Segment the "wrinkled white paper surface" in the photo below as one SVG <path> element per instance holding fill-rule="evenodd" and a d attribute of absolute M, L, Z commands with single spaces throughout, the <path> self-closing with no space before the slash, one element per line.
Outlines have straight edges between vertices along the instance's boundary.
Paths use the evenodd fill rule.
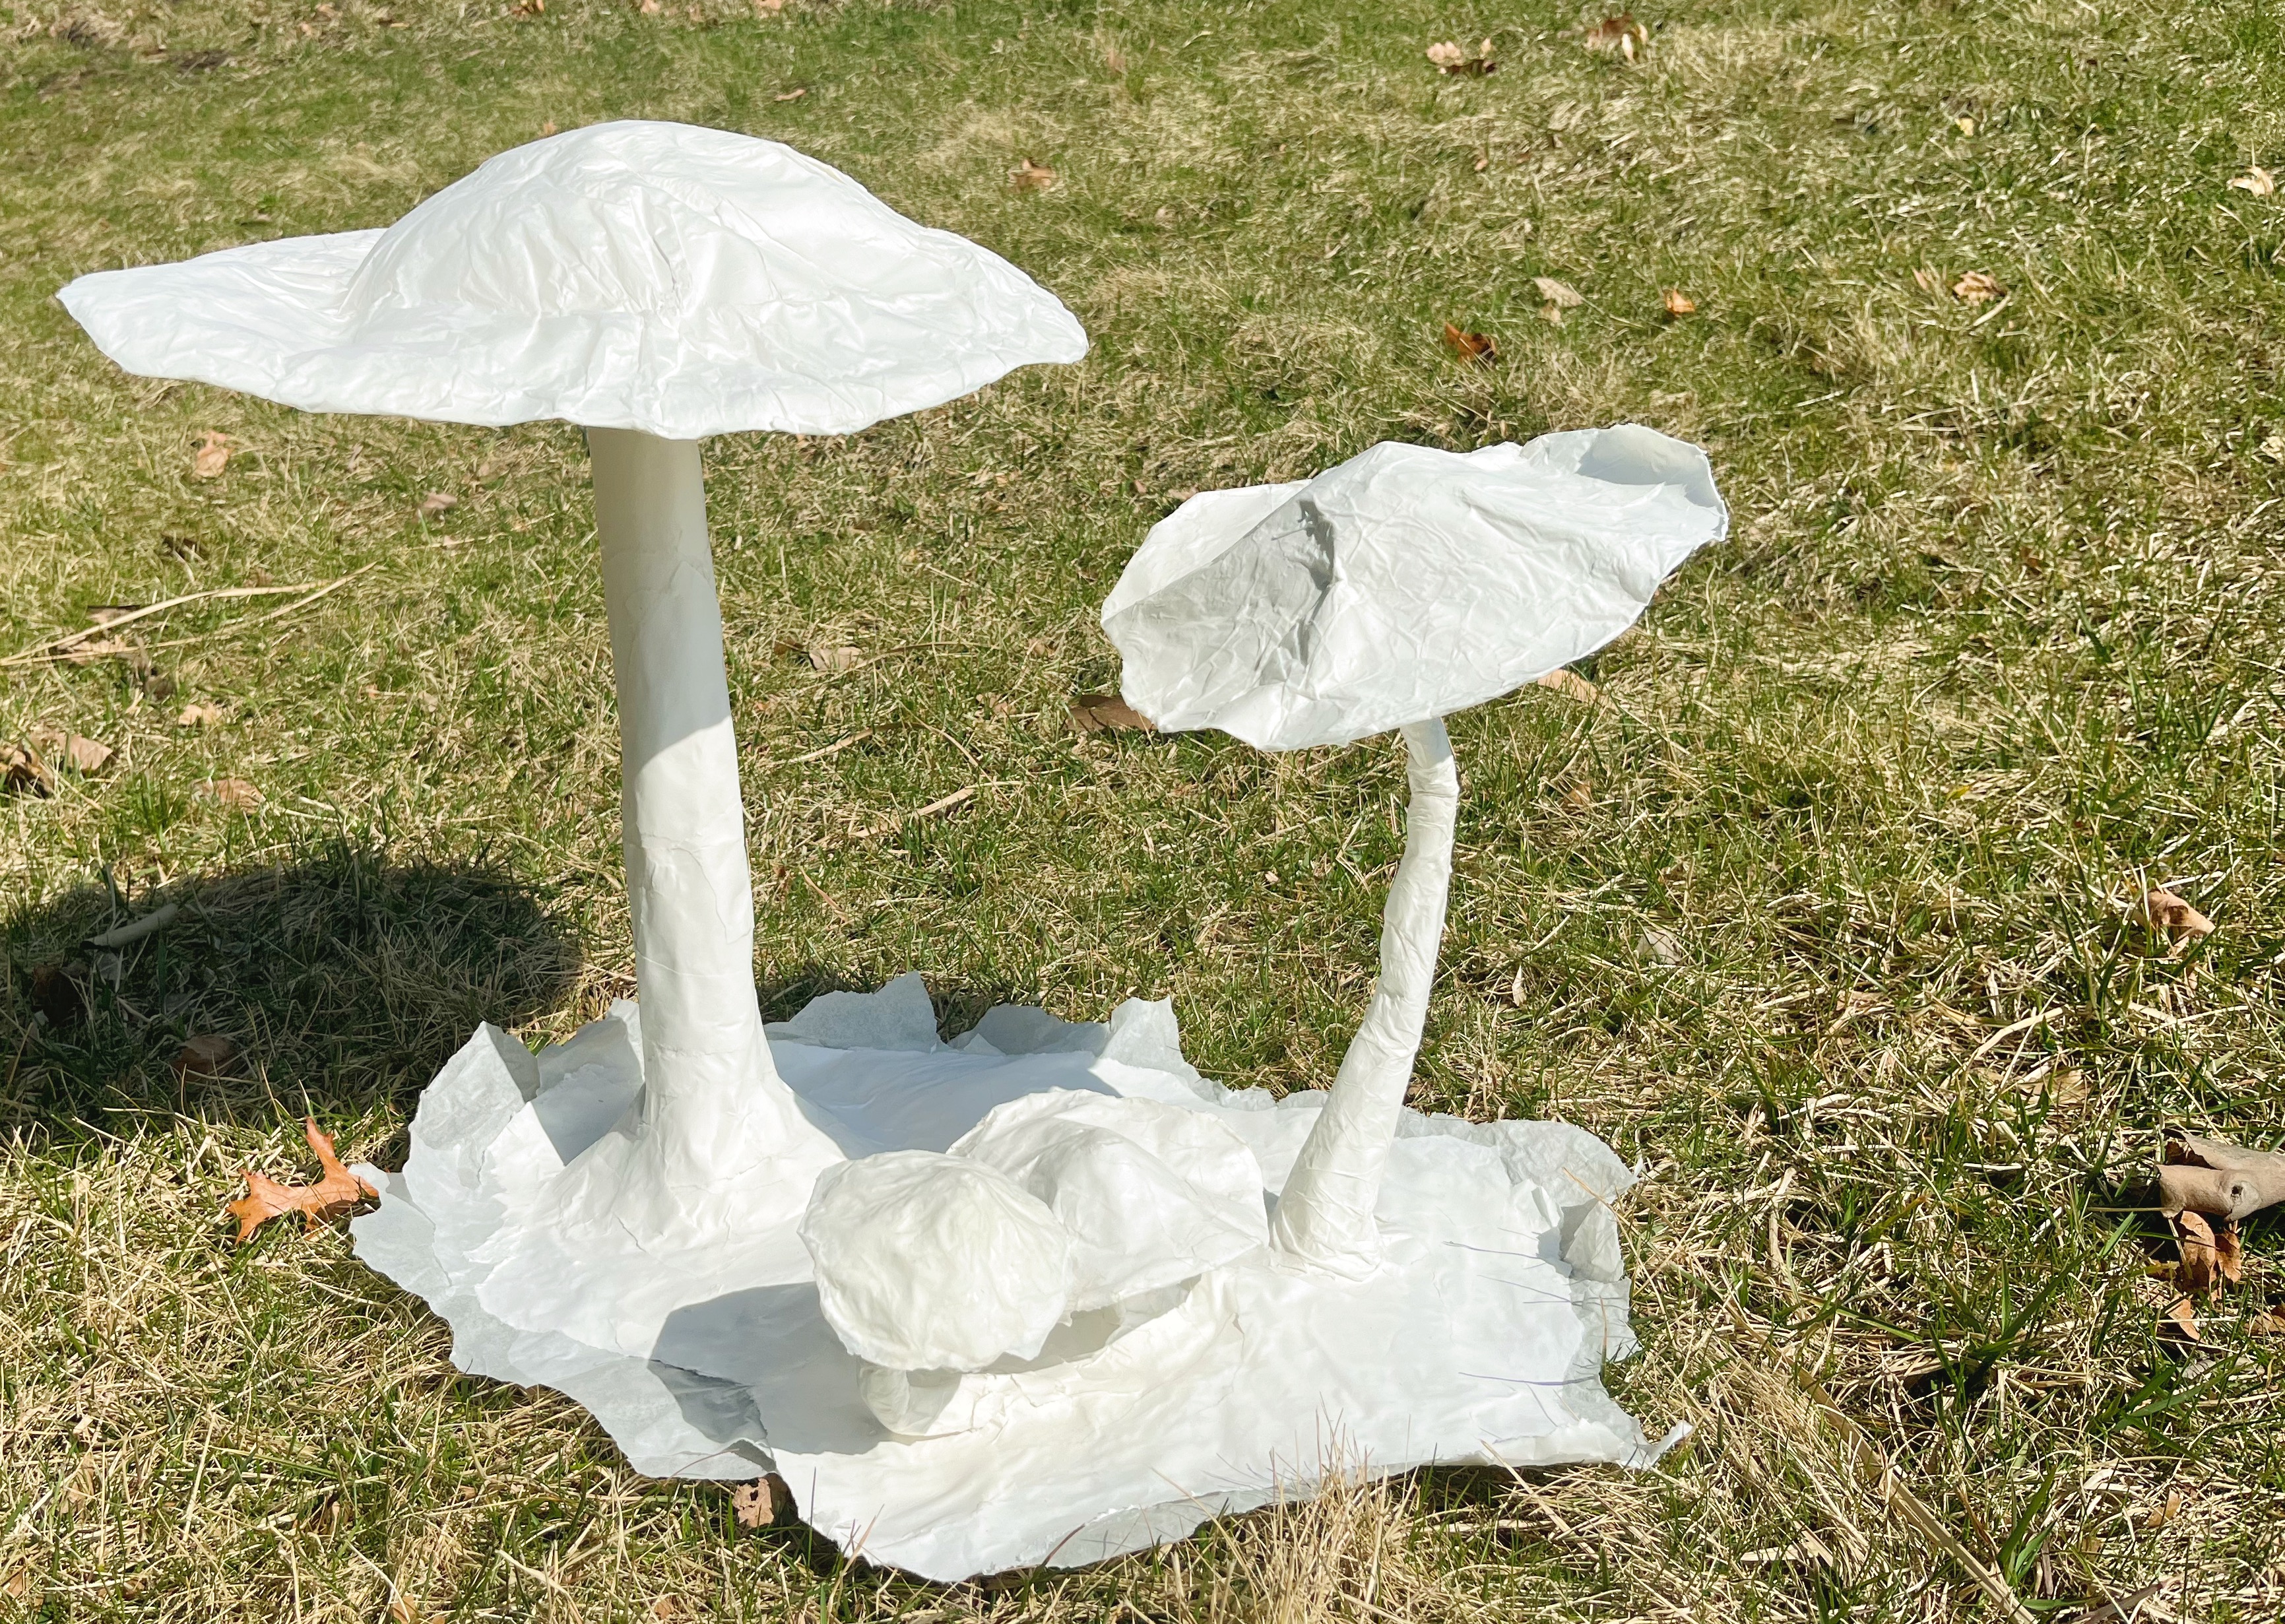
<path fill-rule="evenodd" d="M 571 130 L 498 155 L 387 227 L 236 247 L 177 263 L 94 273 L 75 279 L 58 297 L 106 353 L 130 373 L 205 381 L 311 411 L 385 414 L 491 426 L 551 419 L 687 440 L 742 429 L 839 434 L 962 396 L 1025 364 L 1077 361 L 1088 347 L 1080 326 L 1054 297 L 988 249 L 904 218 L 842 173 L 776 142 L 677 124 L 628 121 Z"/>
<path fill-rule="evenodd" d="M 459 1369 L 565 1392 L 593 1413 L 643 1472 L 723 1480 L 782 1473 L 806 1518 L 852 1552 L 941 1581 L 1039 1563 L 1077 1565 L 1182 1535 L 1209 1517 L 1302 1492 L 1328 1471 L 1395 1472 L 1426 1463 L 1650 1462 L 1657 1451 L 1601 1389 L 1600 1365 L 1633 1349 L 1612 1199 L 1632 1181 L 1624 1165 L 1592 1135 L 1558 1122 L 1476 1124 L 1404 1112 L 1380 1202 L 1385 1266 L 1355 1281 L 1283 1267 L 1259 1246 L 1127 1314 L 1080 1314 L 1029 1363 L 1006 1361 L 919 1407 L 957 1430 L 926 1437 L 890 1433 L 860 1391 L 866 1370 L 822 1317 L 809 1259 L 790 1222 L 686 1256 L 599 1245 L 574 1252 L 521 1246 L 529 1196 L 624 1116 L 642 1088 L 638 1010 L 626 1005 L 537 1057 L 487 1026 L 423 1094 L 403 1173 L 362 1169 L 384 1192 L 381 1208 L 353 1223 L 357 1253 L 451 1321 Z M 847 1153 L 948 1149 L 1012 1100 L 1009 1122 L 1073 1110 L 1052 1090 L 1088 1095 L 1115 1122 L 1121 1101 L 1160 1102 L 1243 1143 L 1271 1192 L 1280 1187 L 1325 1096 L 1223 1090 L 1182 1061 L 1170 1005 L 1128 1001 L 1106 1025 L 1069 1024 L 1034 1008 L 1001 1008 L 950 1046 L 938 1042 L 924 987 L 911 975 L 873 994 L 831 993 L 769 1033 L 779 1073 Z"/>
<path fill-rule="evenodd" d="M 1665 577 L 1694 551 L 1724 535 L 1728 516 L 1702 451 L 1645 427 L 1625 425 L 1555 434 L 1464 453 L 1386 442 L 1306 482 L 1199 493 L 1153 528 L 1103 608 L 1103 625 L 1123 657 L 1123 697 L 1165 731 L 1216 727 L 1265 749 L 1344 743 L 1480 704 L 1601 647 L 1636 621 Z"/>

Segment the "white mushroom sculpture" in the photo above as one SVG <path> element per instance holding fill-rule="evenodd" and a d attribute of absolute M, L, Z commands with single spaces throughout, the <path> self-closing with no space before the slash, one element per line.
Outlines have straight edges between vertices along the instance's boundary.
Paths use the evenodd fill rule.
<path fill-rule="evenodd" d="M 1375 1208 L 1425 1022 L 1445 919 L 1459 784 L 1443 717 L 1501 695 L 1598 649 L 1634 623 L 1663 578 L 1694 550 L 1724 535 L 1728 517 L 1702 452 L 1644 427 L 1625 425 L 1456 453 L 1386 442 L 1307 482 L 1201 493 L 1154 529 L 1105 603 L 1102 620 L 1124 658 L 1123 696 L 1166 732 L 1213 726 L 1272 751 L 1342 743 L 1400 728 L 1409 757 L 1407 842 L 1385 909 L 1379 980 L 1320 1117 L 1278 1200 L 1271 1229 L 1281 1252 L 1347 1274 L 1364 1273 L 1378 1260 Z"/>
<path fill-rule="evenodd" d="M 1077 361 L 1088 348 L 1082 328 L 1055 298 L 999 257 L 954 234 L 916 226 L 835 169 L 769 140 L 670 123 L 624 122 L 574 130 L 499 154 L 385 229 L 264 242 L 175 263 L 82 276 L 59 296 L 106 354 L 131 373 L 207 381 L 313 412 L 377 413 L 483 426 L 561 419 L 586 428 L 621 725 L 624 842 L 640 994 L 643 1094 L 639 1118 L 595 1145 L 545 1198 L 569 1230 L 607 1225 L 653 1248 L 695 1246 L 801 1210 L 815 1174 L 842 1154 L 777 1078 L 758 1008 L 744 821 L 706 522 L 699 442 L 750 429 L 836 435 L 958 397 L 1027 364 Z"/>
<path fill-rule="evenodd" d="M 1184 1061 L 1171 1003 L 1129 1000 L 1098 1024 L 1005 1005 L 946 1044 L 917 973 L 868 993 L 831 992 L 765 1030 L 751 986 L 751 909 L 695 441 L 742 428 L 847 429 L 959 395 L 1027 362 L 1076 359 L 1086 340 L 1056 301 L 983 249 L 904 221 L 836 173 L 774 145 L 672 126 L 623 123 L 572 133 L 498 158 L 383 231 L 263 245 L 75 282 L 62 296 L 106 350 L 131 371 L 212 381 L 302 406 L 495 424 L 559 417 L 588 425 L 622 718 L 625 840 L 641 996 L 538 1054 L 485 1025 L 423 1092 L 403 1170 L 357 1169 L 383 1196 L 353 1227 L 358 1254 L 448 1319 L 460 1369 L 564 1391 L 598 1418 L 640 1471 L 699 1479 L 783 1478 L 803 1516 L 851 1551 L 938 1580 L 1135 1550 L 1345 1471 L 1393 1472 L 1431 1463 L 1652 1462 L 1660 1450 L 1601 1389 L 1601 1367 L 1633 1346 L 1612 1202 L 1632 1176 L 1593 1135 L 1559 1122 L 1464 1122 L 1403 1107 L 1441 937 L 1457 788 L 1440 719 L 1594 649 L 1634 620 L 1667 572 L 1725 523 L 1702 456 L 1642 428 L 1559 435 L 1464 455 L 1384 445 L 1308 482 L 1197 496 L 1151 531 L 1105 608 L 1130 701 L 1166 728 L 1217 726 L 1271 749 L 1406 732 L 1415 794 L 1407 850 L 1387 906 L 1381 984 L 1331 1093 L 1223 1089 Z"/>

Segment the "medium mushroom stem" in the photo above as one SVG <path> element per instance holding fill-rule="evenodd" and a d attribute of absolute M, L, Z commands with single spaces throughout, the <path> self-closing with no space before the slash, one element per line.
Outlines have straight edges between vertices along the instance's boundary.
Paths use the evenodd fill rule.
<path fill-rule="evenodd" d="M 1422 1035 L 1445 921 L 1458 795 L 1457 772 L 1447 733 L 1440 718 L 1405 726 L 1409 793 L 1405 848 L 1385 906 L 1379 977 L 1365 1017 L 1345 1055 L 1328 1098 L 1282 1191 L 1270 1228 L 1275 1248 L 1300 1260 L 1351 1275 L 1370 1272 L 1380 1255 L 1375 1213 L 1383 1176 Z"/>
<path fill-rule="evenodd" d="M 632 1154 L 614 1171 L 611 1212 L 643 1240 L 689 1238 L 726 1223 L 749 1224 L 776 1205 L 801 1211 L 816 1173 L 841 1154 L 805 1117 L 775 1071 L 763 1029 L 753 979 L 753 914 L 736 751 L 725 673 L 722 632 L 706 526 L 699 444 L 626 430 L 587 430 L 621 727 L 623 837 L 636 960 L 644 1077 L 643 1118 Z"/>

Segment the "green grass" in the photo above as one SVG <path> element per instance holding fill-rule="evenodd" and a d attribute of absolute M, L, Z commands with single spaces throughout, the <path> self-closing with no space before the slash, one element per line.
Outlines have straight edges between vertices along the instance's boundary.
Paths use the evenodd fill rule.
<path fill-rule="evenodd" d="M 2159 1586 L 2141 1618 L 2266 1620 L 2285 1606 L 2278 1343 L 2250 1324 L 2284 1288 L 2285 1225 L 2250 1223 L 2248 1281 L 2204 1307 L 2200 1345 L 2162 1337 L 2163 1241 L 2130 1193 L 2168 1124 L 2273 1145 L 2285 1127 L 2280 632 L 2285 625 L 2285 203 L 2226 184 L 2285 155 L 2279 13 L 2246 3 L 1654 6 L 1643 62 L 1589 53 L 1570 6 L 1103 4 L 665 7 L 403 4 L 127 0 L 0 9 L 0 655 L 82 626 L 90 607 L 368 570 L 324 600 L 208 600 L 137 626 L 145 659 L 0 667 L 0 741 L 59 726 L 113 746 L 106 768 L 0 802 L 0 1616 L 375 1620 L 398 1598 L 421 1618 L 910 1620 L 1942 1619 L 1990 1614 L 1964 1571 L 1895 1514 L 1805 1393 L 1820 1382 L 1956 1538 L 2045 1617 Z M 1459 718 L 1462 859 L 1417 1103 L 1581 1121 L 1650 1173 L 1626 1214 L 1644 1354 L 1612 1381 L 1647 1425 L 1700 1429 L 1658 1473 L 1437 1474 L 1215 1526 L 1178 1547 L 1100 1569 L 939 1590 L 839 1560 L 794 1530 L 739 1533 L 720 1489 L 640 1481 L 569 1402 L 454 1377 L 444 1329 L 323 1234 L 230 1249 L 217 1214 L 242 1164 L 302 1171 L 301 1111 L 390 1164 L 419 1087 L 479 1018 L 559 1036 L 629 989 L 608 654 L 580 443 L 562 424 L 491 431 L 297 414 L 233 395 L 122 377 L 50 299 L 72 275 L 273 236 L 381 225 L 493 153 L 557 127 L 639 114 L 781 137 L 1025 266 L 1080 314 L 1094 354 L 844 441 L 718 440 L 708 460 L 771 1006 L 923 969 L 952 1029 L 1009 996 L 1090 1018 L 1126 994 L 1173 995 L 1197 1063 L 1229 1083 L 1321 1084 L 1364 1000 L 1403 776 L 1386 743 L 1271 759 L 1221 738 L 1076 737 L 1064 704 L 1117 679 L 1092 614 L 1143 530 L 1188 489 L 1299 475 L 1391 436 L 1455 447 L 1628 418 L 1706 444 L 1737 516 L 1732 541 L 1686 567 L 1635 633 L 1590 663 L 1598 704 L 1535 689 Z M 2124 920 L 2125 899 L 2164 882 L 2221 926 L 2171 957 Z M 106 972 L 83 937 L 161 897 L 185 916 Z M 1490 35 L 1498 73 L 1445 79 L 1424 49 Z M 236 1041 L 222 1078 L 176 1073 L 185 1037 Z M 978 782 L 965 808 L 873 839 L 857 833 Z M 870 663 L 827 675 L 779 648 L 853 643 Z M 1497 339 L 1489 369 L 1443 350 L 1447 320 Z M 1585 295 L 1560 326 L 1541 320 L 1540 275 Z M 235 443 L 221 479 L 192 477 L 205 430 Z M 2007 289 L 1979 306 L 1946 291 L 1972 270 Z M 1019 194 L 1007 171 L 1030 157 L 1061 184 Z"/>

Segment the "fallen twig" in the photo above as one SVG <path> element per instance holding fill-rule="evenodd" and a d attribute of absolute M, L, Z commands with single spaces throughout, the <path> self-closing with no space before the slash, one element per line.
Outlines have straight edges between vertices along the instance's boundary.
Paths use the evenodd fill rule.
<path fill-rule="evenodd" d="M 114 632 L 123 625 L 180 607 L 202 600 L 286 595 L 311 590 L 309 582 L 287 586 L 255 586 L 212 589 L 179 596 L 115 616 L 102 623 L 26 649 L 0 661 L 0 666 L 11 666 L 59 657 L 87 639 Z M 337 580 L 322 590 L 342 584 Z"/>
<path fill-rule="evenodd" d="M 246 621 L 232 622 L 210 632 L 147 646 L 152 649 L 177 647 L 202 640 L 208 637 L 249 629 L 291 615 L 329 594 L 358 577 L 377 567 L 381 561 L 376 560 L 310 592 L 305 596 L 279 608 Z"/>
<path fill-rule="evenodd" d="M 970 785 L 909 812 L 899 815 L 870 828 L 856 832 L 850 837 L 853 840 L 875 839 L 891 834 L 910 823 L 952 810 L 964 804 L 985 789 L 1009 786 L 1008 781 L 991 781 Z"/>
<path fill-rule="evenodd" d="M 828 745 L 784 760 L 769 762 L 764 765 L 773 766 L 802 765 L 828 757 L 873 736 L 873 730 L 868 729 L 844 738 Z"/>

